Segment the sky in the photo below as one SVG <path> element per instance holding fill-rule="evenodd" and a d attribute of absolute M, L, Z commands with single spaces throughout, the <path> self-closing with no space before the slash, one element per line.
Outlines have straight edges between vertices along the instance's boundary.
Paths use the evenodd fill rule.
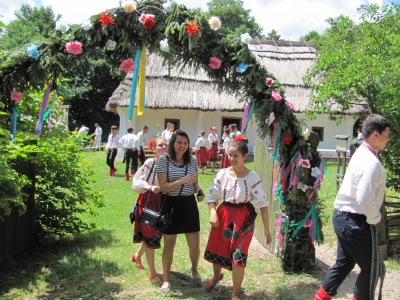
<path fill-rule="evenodd" d="M 265 35 L 273 29 L 277 30 L 282 39 L 296 41 L 302 36 L 313 30 L 321 33 L 326 29 L 328 25 L 325 20 L 330 17 L 334 18 L 342 14 L 351 17 L 354 21 L 358 21 L 357 8 L 364 4 L 369 4 L 374 3 L 381 5 L 389 1 L 387 0 L 278 0 L 243 0 L 245 9 L 250 9 L 252 14 L 263 29 Z M 18 10 L 22 4 L 26 3 L 32 6 L 51 6 L 54 12 L 62 15 L 62 20 L 68 23 L 75 24 L 81 23 L 87 19 L 92 15 L 98 14 L 105 10 L 119 6 L 119 0 L 69 0 L 65 1 L 59 0 L 0 0 L 0 20 L 7 25 L 14 17 L 14 11 Z M 174 0 L 178 3 L 183 4 L 190 8 L 200 7 L 203 10 L 207 10 L 207 2 L 210 0 Z"/>

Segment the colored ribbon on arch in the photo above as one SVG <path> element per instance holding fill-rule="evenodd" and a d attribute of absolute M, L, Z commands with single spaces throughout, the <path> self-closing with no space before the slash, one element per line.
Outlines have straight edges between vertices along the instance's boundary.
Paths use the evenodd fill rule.
<path fill-rule="evenodd" d="M 135 59 L 135 68 L 132 77 L 132 82 L 131 87 L 129 104 L 128 109 L 128 122 L 132 122 L 134 113 L 135 104 L 134 102 L 136 98 L 136 94 L 138 79 L 138 77 L 140 66 L 141 49 L 136 50 Z"/>
<path fill-rule="evenodd" d="M 255 102 L 252 103 L 247 105 L 243 114 L 242 121 L 242 133 L 245 135 L 248 129 L 249 122 L 250 122 L 252 118 L 255 105 Z"/>
<path fill-rule="evenodd" d="M 12 108 L 12 115 L 10 125 L 10 133 L 12 136 L 12 138 L 15 138 L 16 136 L 16 128 L 17 120 L 20 114 L 20 112 L 18 106 L 14 103 L 13 107 Z"/>
<path fill-rule="evenodd" d="M 145 80 L 146 60 L 146 46 L 145 43 L 142 47 L 142 49 L 140 57 L 140 61 L 139 80 L 138 94 L 137 107 L 137 115 L 142 115 L 144 110 L 145 98 Z"/>
<path fill-rule="evenodd" d="M 52 90 L 53 85 L 51 83 L 47 88 L 45 92 L 43 101 L 41 107 L 39 111 L 38 119 L 36 124 L 35 133 L 38 137 L 39 136 L 41 135 L 42 126 L 44 118 L 45 111 L 47 106 L 50 94 Z"/>

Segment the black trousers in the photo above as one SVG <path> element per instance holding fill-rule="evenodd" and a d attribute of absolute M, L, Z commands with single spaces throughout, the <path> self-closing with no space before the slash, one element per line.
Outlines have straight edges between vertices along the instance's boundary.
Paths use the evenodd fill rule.
<path fill-rule="evenodd" d="M 145 158 L 145 153 L 143 148 L 141 145 L 140 150 L 141 153 L 139 157 L 141 164 L 142 165 L 143 165 L 146 159 Z"/>
<path fill-rule="evenodd" d="M 366 216 L 347 212 L 342 212 L 335 210 L 332 219 L 334 229 L 338 239 L 337 248 L 337 255 L 336 262 L 333 267 L 329 270 L 324 280 L 322 287 L 330 295 L 335 296 L 339 287 L 353 269 L 356 263 L 360 267 L 361 271 L 357 278 L 354 289 L 354 297 L 358 300 L 368 300 L 373 299 L 376 286 L 380 275 L 379 268 L 383 263 L 380 257 L 379 250 L 377 246 L 376 228 L 366 222 Z M 381 276 L 381 283 L 382 285 L 383 276 Z M 384 265 L 382 271 L 384 274 Z"/>
<path fill-rule="evenodd" d="M 131 149 L 127 149 L 125 153 L 125 173 L 128 173 L 130 168 L 134 170 L 134 172 L 136 172 L 138 168 L 138 151 L 136 150 Z"/>
<path fill-rule="evenodd" d="M 117 151 L 118 151 L 116 147 L 114 150 L 110 150 L 107 152 L 106 159 L 106 163 L 110 168 L 110 170 L 114 169 L 114 162 L 117 155 Z"/>

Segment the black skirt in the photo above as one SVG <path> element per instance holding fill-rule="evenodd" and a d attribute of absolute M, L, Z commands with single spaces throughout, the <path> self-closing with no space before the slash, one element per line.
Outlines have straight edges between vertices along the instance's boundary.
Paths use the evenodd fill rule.
<path fill-rule="evenodd" d="M 171 196 L 167 196 L 163 197 L 163 203 L 161 211 L 161 215 L 171 211 L 175 204 L 173 216 L 173 225 L 163 234 L 176 234 L 197 232 L 200 231 L 200 225 L 199 212 L 196 199 L 194 195 L 188 196 Z"/>

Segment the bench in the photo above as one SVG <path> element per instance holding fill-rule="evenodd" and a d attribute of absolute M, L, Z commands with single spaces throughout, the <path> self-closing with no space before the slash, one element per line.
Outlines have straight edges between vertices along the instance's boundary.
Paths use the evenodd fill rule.
<path fill-rule="evenodd" d="M 146 146 L 143 147 L 143 148 L 145 155 L 146 159 L 150 158 L 154 158 L 155 157 L 155 153 L 151 150 L 152 149 Z"/>

